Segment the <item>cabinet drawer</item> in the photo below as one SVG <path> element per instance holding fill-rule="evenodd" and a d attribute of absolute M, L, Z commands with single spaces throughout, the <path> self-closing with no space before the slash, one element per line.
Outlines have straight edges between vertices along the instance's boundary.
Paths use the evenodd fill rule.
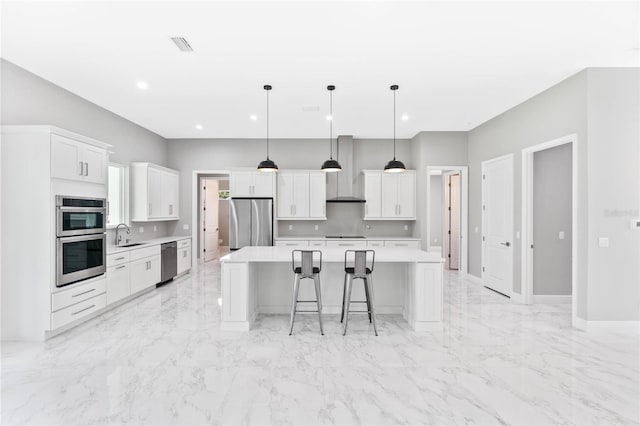
<path fill-rule="evenodd" d="M 420 249 L 421 245 L 419 241 L 385 241 L 385 247 L 409 248 L 413 248 Z"/>
<path fill-rule="evenodd" d="M 128 263 L 107 267 L 107 283 L 106 287 L 107 303 L 110 304 L 129 296 L 131 294 L 130 287 L 130 278 L 129 276 L 130 264 Z"/>
<path fill-rule="evenodd" d="M 154 246 L 133 250 L 130 253 L 130 261 L 134 261 L 140 259 L 152 256 L 161 254 L 161 249 L 160 245 L 154 245 Z"/>
<path fill-rule="evenodd" d="M 106 278 L 102 278 L 86 284 L 75 287 L 71 289 L 52 294 L 52 312 L 54 312 L 78 303 L 104 293 L 106 288 Z"/>
<path fill-rule="evenodd" d="M 185 239 L 177 242 L 177 247 L 178 249 L 191 246 L 191 239 Z"/>
<path fill-rule="evenodd" d="M 366 240 L 341 240 L 339 241 L 327 241 L 326 244 L 327 247 L 366 247 L 367 243 Z"/>
<path fill-rule="evenodd" d="M 178 249 L 177 254 L 177 274 L 180 274 L 190 269 L 191 267 L 191 252 L 190 247 L 186 247 L 181 249 Z"/>
<path fill-rule="evenodd" d="M 370 240 L 368 241 L 367 242 L 367 247 L 384 247 L 384 245 L 385 245 L 383 240 Z"/>
<path fill-rule="evenodd" d="M 107 255 L 106 259 L 106 263 L 107 267 L 118 265 L 124 263 L 126 263 L 130 261 L 130 252 L 128 251 L 124 251 L 122 252 L 116 253 L 108 255 Z"/>
<path fill-rule="evenodd" d="M 305 247 L 309 246 L 309 241 L 303 240 L 299 241 L 291 240 L 279 240 L 275 242 L 276 247 L 277 246 L 281 246 L 298 247 Z"/>
<path fill-rule="evenodd" d="M 51 315 L 51 323 L 52 329 L 56 329 L 99 310 L 106 306 L 106 294 L 102 294 L 53 313 Z"/>
<path fill-rule="evenodd" d="M 315 247 L 322 246 L 326 246 L 326 241 L 322 240 L 310 240 L 309 242 L 309 246 L 313 246 Z"/>

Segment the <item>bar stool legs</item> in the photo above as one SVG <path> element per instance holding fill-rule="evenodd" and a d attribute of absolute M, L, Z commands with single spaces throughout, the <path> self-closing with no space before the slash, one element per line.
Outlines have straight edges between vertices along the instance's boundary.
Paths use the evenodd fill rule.
<path fill-rule="evenodd" d="M 345 289 L 346 297 L 343 301 L 344 323 L 343 332 L 343 336 L 346 335 L 348 325 L 349 313 L 350 303 L 351 299 L 352 283 L 353 282 L 351 274 L 347 274 L 345 279 L 346 284 Z"/>
<path fill-rule="evenodd" d="M 294 283 L 292 306 L 290 317 L 290 330 L 289 335 L 292 335 L 295 317 L 297 310 L 297 303 L 299 290 L 300 280 L 300 276 L 297 274 L 295 274 Z"/>
<path fill-rule="evenodd" d="M 321 335 L 324 335 L 323 329 L 322 314 L 322 306 L 321 291 L 320 278 L 319 274 L 316 274 L 314 278 L 315 290 L 316 292 L 317 308 L 319 320 L 319 323 Z"/>
<path fill-rule="evenodd" d="M 373 290 L 373 285 L 372 274 L 367 274 L 367 277 L 365 281 L 365 287 L 367 290 L 368 296 L 367 298 L 369 302 L 369 318 L 373 325 L 375 335 L 378 336 L 375 314 L 375 302 Z"/>

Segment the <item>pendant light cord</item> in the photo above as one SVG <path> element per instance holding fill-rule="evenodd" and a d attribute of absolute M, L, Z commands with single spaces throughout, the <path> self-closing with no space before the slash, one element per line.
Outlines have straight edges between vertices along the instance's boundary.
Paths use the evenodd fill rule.
<path fill-rule="evenodd" d="M 393 159 L 396 160 L 396 90 L 393 90 L 393 139 L 394 145 L 393 143 L 394 149 L 394 155 Z"/>
<path fill-rule="evenodd" d="M 266 123 L 267 143 L 267 160 L 269 160 L 269 91 L 267 88 L 266 92 L 267 96 L 266 97 Z"/>
<path fill-rule="evenodd" d="M 330 139 L 329 138 L 330 145 L 330 159 L 333 160 L 332 153 L 332 125 L 333 121 L 332 102 L 332 95 L 333 91 L 331 89 L 330 92 Z"/>

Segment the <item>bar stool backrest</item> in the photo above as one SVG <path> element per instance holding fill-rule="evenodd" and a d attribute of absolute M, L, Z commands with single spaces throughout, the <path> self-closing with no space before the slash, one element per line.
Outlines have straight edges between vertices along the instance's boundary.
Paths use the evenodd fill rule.
<path fill-rule="evenodd" d="M 295 273 L 296 268 L 300 268 L 301 275 L 306 276 L 312 276 L 314 272 L 314 267 L 318 268 L 318 270 L 321 270 L 322 264 L 322 252 L 319 250 L 292 250 L 292 267 Z M 316 258 L 315 254 L 319 254 L 316 262 Z M 297 252 L 301 255 L 296 256 Z M 297 262 L 299 257 L 299 263 Z"/>
<path fill-rule="evenodd" d="M 367 273 L 367 268 L 372 272 L 374 268 L 375 256 L 375 250 L 346 250 L 345 253 L 345 268 L 351 267 L 351 263 L 353 266 L 354 272 L 353 272 L 355 276 L 365 276 Z"/>

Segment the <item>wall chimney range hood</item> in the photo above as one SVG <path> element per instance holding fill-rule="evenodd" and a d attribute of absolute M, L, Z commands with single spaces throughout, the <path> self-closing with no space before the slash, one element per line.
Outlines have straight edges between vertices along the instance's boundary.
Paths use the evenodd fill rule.
<path fill-rule="evenodd" d="M 327 203 L 364 203 L 367 201 L 353 195 L 354 171 L 353 140 L 353 136 L 338 136 L 336 143 L 336 157 L 342 165 L 342 173 L 333 173 L 328 176 L 327 183 Z"/>

